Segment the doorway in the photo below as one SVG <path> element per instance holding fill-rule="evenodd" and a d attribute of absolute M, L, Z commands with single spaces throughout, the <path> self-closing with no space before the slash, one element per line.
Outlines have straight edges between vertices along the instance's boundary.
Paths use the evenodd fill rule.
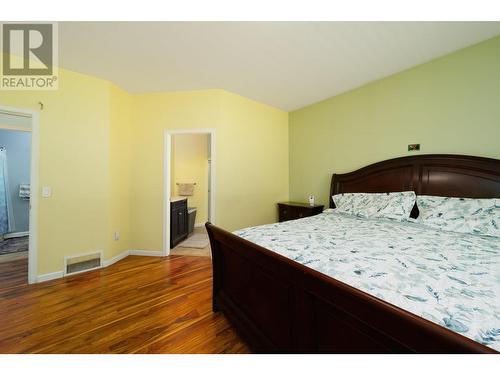
<path fill-rule="evenodd" d="M 37 236 L 37 200 L 36 193 L 38 189 L 38 118 L 37 113 L 33 111 L 0 106 L 0 278 L 2 285 L 11 287 L 36 282 Z"/>
<path fill-rule="evenodd" d="M 166 130 L 164 140 L 164 227 L 163 256 L 169 256 L 172 242 L 189 249 L 193 252 L 203 252 L 203 241 L 208 247 L 208 238 L 204 239 L 202 234 L 206 233 L 203 226 L 206 221 L 215 222 L 215 129 L 193 129 L 191 130 Z M 176 221 L 178 217 L 182 219 L 183 215 L 189 216 L 183 219 L 183 225 L 178 225 L 182 229 L 186 224 L 188 229 L 180 234 Z M 172 211 L 179 215 L 172 219 Z M 191 242 L 193 246 L 188 246 Z"/>

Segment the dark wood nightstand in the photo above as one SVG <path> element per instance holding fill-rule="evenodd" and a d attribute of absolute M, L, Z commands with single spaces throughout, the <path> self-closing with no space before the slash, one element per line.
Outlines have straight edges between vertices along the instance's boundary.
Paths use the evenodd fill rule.
<path fill-rule="evenodd" d="M 298 219 L 315 215 L 319 214 L 323 212 L 324 205 L 317 205 L 311 206 L 307 203 L 289 202 L 283 202 L 279 203 L 278 202 L 279 220 L 280 222 Z"/>

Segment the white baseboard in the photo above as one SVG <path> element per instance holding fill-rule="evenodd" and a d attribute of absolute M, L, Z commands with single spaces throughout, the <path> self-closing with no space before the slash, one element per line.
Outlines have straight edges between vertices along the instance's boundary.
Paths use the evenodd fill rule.
<path fill-rule="evenodd" d="M 196 223 L 195 222 L 194 227 L 198 228 L 199 227 L 204 227 L 205 225 L 205 223 Z"/>
<path fill-rule="evenodd" d="M 22 232 L 17 232 L 7 233 L 3 235 L 4 239 L 15 238 L 27 236 L 29 235 L 29 231 L 24 231 Z"/>
<path fill-rule="evenodd" d="M 103 260 L 101 269 L 109 266 L 125 258 L 130 255 L 141 256 L 147 256 L 162 257 L 163 253 L 160 251 L 133 250 L 127 250 L 107 260 Z M 55 272 L 41 275 L 38 275 L 36 279 L 36 283 L 44 282 L 47 281 L 57 279 L 64 277 L 64 271 L 59 271 Z M 87 271 L 83 271 L 82 273 Z"/>
<path fill-rule="evenodd" d="M 38 283 L 52 280 L 62 278 L 63 276 L 63 271 L 56 271 L 58 272 L 49 273 L 41 275 L 38 275 L 36 278 L 36 282 Z"/>
<path fill-rule="evenodd" d="M 138 250 L 130 250 L 129 253 L 129 255 L 146 256 L 151 256 L 162 257 L 163 255 L 164 254 L 160 251 L 156 251 Z"/>
<path fill-rule="evenodd" d="M 107 259 L 103 260 L 102 268 L 103 267 L 107 267 L 125 258 L 129 255 L 130 255 L 130 250 L 126 250 L 121 253 L 109 259 Z"/>

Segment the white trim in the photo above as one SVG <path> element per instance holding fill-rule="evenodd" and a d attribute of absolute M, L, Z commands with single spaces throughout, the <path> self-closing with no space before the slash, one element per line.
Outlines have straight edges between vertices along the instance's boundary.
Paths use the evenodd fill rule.
<path fill-rule="evenodd" d="M 163 248 L 162 255 L 167 257 L 170 253 L 170 203 L 170 198 L 171 194 L 170 190 L 171 180 L 170 172 L 171 156 L 171 149 L 172 135 L 185 134 L 210 134 L 210 156 L 211 162 L 210 175 L 210 215 L 209 220 L 212 224 L 216 224 L 215 205 L 215 196 L 216 177 L 215 173 L 216 169 L 216 148 L 215 146 L 216 130 L 211 128 L 179 129 L 172 130 L 166 129 L 164 132 L 164 151 L 163 174 L 163 182 L 164 186 L 163 191 Z"/>
<path fill-rule="evenodd" d="M 83 273 L 108 267 L 119 261 L 124 259 L 130 255 L 141 256 L 163 257 L 163 251 L 131 250 L 126 250 L 107 260 L 103 260 L 101 257 L 101 266 L 94 268 L 69 274 L 65 274 L 64 270 L 37 276 L 36 281 L 37 283 L 57 279 L 62 278 L 67 276 L 71 277 L 71 276 Z M 89 254 L 97 253 L 95 252 L 90 252 Z M 65 263 L 66 265 L 66 258 Z"/>
<path fill-rule="evenodd" d="M 0 123 L 0 127 L 1 129 L 17 131 L 26 132 L 31 132 L 31 128 L 28 129 L 20 126 L 4 124 Z M 5 112 L 2 113 L 6 114 Z"/>
<path fill-rule="evenodd" d="M 195 223 L 194 226 L 195 228 L 204 227 L 205 225 L 205 223 Z"/>
<path fill-rule="evenodd" d="M 50 273 L 37 276 L 35 281 L 34 282 L 38 283 L 52 280 L 62 278 L 63 276 L 63 271 L 58 271 L 56 272 Z"/>
<path fill-rule="evenodd" d="M 164 154 L 163 177 L 163 193 L 164 191 L 163 200 L 163 226 L 162 230 L 163 236 L 163 247 L 162 251 L 164 256 L 168 256 L 170 253 L 170 229 L 170 198 L 171 194 L 170 187 L 170 170 L 169 166 L 171 165 L 171 133 L 165 131 L 164 136 Z"/>
<path fill-rule="evenodd" d="M 125 258 L 130 255 L 130 252 L 131 251 L 127 250 L 107 260 L 103 260 L 102 265 L 103 268 L 107 267 Z"/>
<path fill-rule="evenodd" d="M 29 235 L 29 231 L 23 231 L 21 232 L 13 232 L 4 234 L 3 238 L 6 239 L 22 237 L 27 236 Z"/>
<path fill-rule="evenodd" d="M 30 183 L 31 187 L 30 200 L 29 225 L 29 234 L 28 267 L 28 283 L 33 283 L 46 280 L 52 279 L 57 277 L 50 276 L 58 273 L 37 276 L 38 239 L 38 205 L 39 165 L 40 134 L 39 125 L 39 115 L 38 111 L 5 106 L 0 105 L 0 111 L 7 114 L 31 118 L 31 152 L 30 175 Z M 52 277 L 48 279 L 45 277 Z"/>
<path fill-rule="evenodd" d="M 73 255 L 68 256 L 64 256 L 64 261 L 63 276 L 73 275 L 98 269 L 102 268 L 103 264 L 103 251 L 101 250 L 97 250 L 95 251 Z M 67 263 L 68 259 L 87 256 L 93 254 L 99 254 L 99 258 L 100 262 L 98 266 L 80 271 L 72 272 L 68 274 L 67 271 Z"/>
<path fill-rule="evenodd" d="M 0 105 L 0 112 L 9 115 L 17 116 L 21 117 L 32 118 L 33 114 L 35 111 L 16 107 L 12 107 L 8 106 Z M 21 127 L 21 128 L 26 129 L 26 128 Z"/>
<path fill-rule="evenodd" d="M 147 256 L 160 257 L 164 256 L 163 251 L 156 251 L 138 250 L 130 250 L 129 253 L 129 255 L 140 256 Z"/>

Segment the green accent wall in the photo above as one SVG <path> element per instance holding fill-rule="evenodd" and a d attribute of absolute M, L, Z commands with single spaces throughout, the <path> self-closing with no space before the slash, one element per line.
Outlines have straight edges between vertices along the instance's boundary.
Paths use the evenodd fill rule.
<path fill-rule="evenodd" d="M 306 201 L 309 194 L 314 194 L 318 202 L 328 204 L 330 179 L 333 173 L 345 173 L 375 162 L 401 156 L 436 153 L 463 154 L 490 157 L 500 159 L 500 36 L 353 90 L 292 112 L 289 116 L 290 190 L 290 199 L 296 201 Z M 421 143 L 420 151 L 408 152 L 406 147 L 412 143 Z"/>

